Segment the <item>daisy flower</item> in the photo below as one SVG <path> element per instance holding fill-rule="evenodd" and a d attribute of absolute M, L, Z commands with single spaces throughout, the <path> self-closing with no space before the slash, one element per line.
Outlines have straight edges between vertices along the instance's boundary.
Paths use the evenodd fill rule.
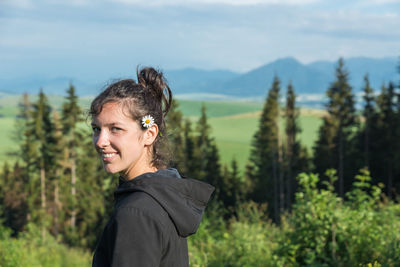
<path fill-rule="evenodd" d="M 147 115 L 143 117 L 141 121 L 143 126 L 143 127 L 147 128 L 151 127 L 154 123 L 154 119 L 151 115 Z"/>

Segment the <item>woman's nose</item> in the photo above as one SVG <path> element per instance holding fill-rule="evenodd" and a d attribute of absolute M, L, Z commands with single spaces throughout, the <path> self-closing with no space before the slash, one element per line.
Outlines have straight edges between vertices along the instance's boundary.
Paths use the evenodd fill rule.
<path fill-rule="evenodd" d="M 101 130 L 97 136 L 94 139 L 96 147 L 101 148 L 107 147 L 110 144 L 107 132 L 105 130 Z"/>

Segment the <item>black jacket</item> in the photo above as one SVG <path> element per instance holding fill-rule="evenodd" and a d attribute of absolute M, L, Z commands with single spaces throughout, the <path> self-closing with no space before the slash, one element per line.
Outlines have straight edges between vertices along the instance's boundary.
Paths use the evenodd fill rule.
<path fill-rule="evenodd" d="M 196 232 L 198 228 L 206 205 L 214 189 L 211 185 L 192 179 L 182 179 L 176 169 L 167 169 L 151 173 L 146 173 L 128 181 L 120 180 L 120 185 L 114 194 L 116 201 L 113 213 L 104 230 L 93 258 L 93 266 L 110 266 L 114 267 L 137 266 L 143 267 L 152 266 L 172 266 L 176 267 L 189 265 L 187 243 L 186 237 Z"/>

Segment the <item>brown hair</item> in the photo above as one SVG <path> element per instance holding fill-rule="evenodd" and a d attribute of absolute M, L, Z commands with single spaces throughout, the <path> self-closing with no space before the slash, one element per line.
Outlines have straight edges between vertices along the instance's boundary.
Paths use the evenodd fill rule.
<path fill-rule="evenodd" d="M 152 148 L 152 159 L 151 164 L 157 168 L 165 168 L 168 160 L 167 154 L 161 149 L 166 140 L 166 136 L 165 118 L 171 105 L 172 99 L 172 93 L 162 72 L 150 67 L 146 67 L 137 70 L 137 82 L 131 79 L 122 80 L 115 82 L 110 85 L 92 101 L 90 108 L 89 115 L 93 118 L 101 113 L 103 105 L 110 102 L 121 103 L 128 111 L 131 118 L 139 123 L 144 131 L 145 129 L 140 122 L 143 117 L 147 115 L 151 115 L 158 126 L 159 130 L 159 134 L 154 141 Z"/>

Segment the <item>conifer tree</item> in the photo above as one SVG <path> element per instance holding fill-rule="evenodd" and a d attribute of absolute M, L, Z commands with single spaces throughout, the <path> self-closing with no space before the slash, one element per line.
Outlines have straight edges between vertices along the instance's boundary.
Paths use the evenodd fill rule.
<path fill-rule="evenodd" d="M 300 172 L 308 170 L 308 161 L 305 147 L 302 149 L 298 136 L 301 131 L 299 124 L 299 118 L 300 112 L 296 105 L 296 97 L 294 89 L 291 83 L 288 86 L 286 99 L 285 118 L 285 131 L 286 135 L 285 156 L 285 175 L 286 199 L 287 207 L 285 208 L 290 208 L 292 201 L 294 198 L 294 193 L 296 189 L 296 177 Z"/>
<path fill-rule="evenodd" d="M 33 173 L 35 172 L 35 157 L 36 153 L 33 142 L 34 139 L 32 135 L 27 134 L 28 128 L 32 122 L 32 105 L 29 99 L 29 95 L 25 92 L 22 98 L 18 104 L 18 110 L 14 125 L 14 131 L 12 137 L 18 145 L 20 149 L 16 152 L 16 156 L 23 161 L 22 167 L 17 160 L 11 170 L 3 172 L 4 178 L 3 184 L 0 185 L 3 199 L 2 198 L 5 220 L 5 225 L 13 229 L 15 233 L 23 230 L 30 216 L 28 208 L 28 196 L 33 200 L 32 196 L 28 194 L 30 187 L 30 181 L 29 177 L 34 177 Z"/>
<path fill-rule="evenodd" d="M 203 180 L 211 184 L 216 185 L 221 178 L 221 167 L 219 161 L 219 156 L 217 147 L 214 139 L 210 135 L 211 128 L 207 120 L 206 109 L 205 105 L 202 104 L 201 115 L 196 125 L 196 134 L 194 138 L 195 149 L 193 155 L 194 160 L 191 164 L 194 169 L 194 177 L 198 179 Z M 216 194 L 218 194 L 218 189 L 216 189 Z"/>
<path fill-rule="evenodd" d="M 63 186 L 63 180 L 65 179 L 63 163 L 64 156 L 65 146 L 62 130 L 61 120 L 58 111 L 54 110 L 53 114 L 54 134 L 54 170 L 55 168 L 54 175 L 51 185 L 51 191 L 52 193 L 50 201 L 49 213 L 52 219 L 52 223 L 50 229 L 50 231 L 56 238 L 62 229 L 64 215 L 62 199 L 62 195 L 63 193 L 61 189 Z"/>
<path fill-rule="evenodd" d="M 8 185 L 8 181 L 10 181 L 10 170 L 7 160 L 3 165 L 3 169 L 1 174 L 0 177 L 0 208 L 2 208 L 0 212 L 0 223 L 3 222 L 6 226 L 7 224 L 7 206 L 5 202 L 6 197 L 5 195 L 8 190 L 9 190 Z"/>
<path fill-rule="evenodd" d="M 17 121 L 15 125 L 16 129 L 16 139 L 19 144 L 19 150 L 17 153 L 22 162 L 21 180 L 23 181 L 24 189 L 26 196 L 27 211 L 25 220 L 28 222 L 37 217 L 36 214 L 38 209 L 36 205 L 38 197 L 37 182 L 38 178 L 37 169 L 37 158 L 39 157 L 38 144 L 34 132 L 33 105 L 29 100 L 29 96 L 25 93 L 22 100 L 18 106 L 18 115 L 16 119 Z"/>
<path fill-rule="evenodd" d="M 11 169 L 9 167 L 7 161 L 3 167 L 2 179 L 0 193 L 0 204 L 3 208 L 2 212 L 4 225 L 12 229 L 15 234 L 23 230 L 26 224 L 27 204 L 26 199 L 27 193 L 24 191 L 25 187 L 22 178 L 22 171 L 23 171 L 18 162 L 13 165 Z"/>
<path fill-rule="evenodd" d="M 26 130 L 27 124 L 27 120 L 28 122 L 31 113 L 32 105 L 29 99 L 29 95 L 26 93 L 24 93 L 22 98 L 20 102 L 18 104 L 18 109 L 16 118 L 14 126 L 14 132 L 12 136 L 15 141 L 20 145 L 21 145 L 24 139 L 24 134 Z"/>
<path fill-rule="evenodd" d="M 204 169 L 205 177 L 202 178 L 207 182 L 215 186 L 216 188 L 216 195 L 219 195 L 218 194 L 221 189 L 220 185 L 222 180 L 221 173 L 221 168 L 218 149 L 213 139 L 209 144 L 209 149 L 205 152 L 207 152 L 205 159 L 206 164 L 205 165 L 205 171 Z"/>
<path fill-rule="evenodd" d="M 371 142 L 371 129 L 373 122 L 373 117 L 375 113 L 375 109 L 374 104 L 375 100 L 372 87 L 371 89 L 368 75 L 366 74 L 364 77 L 363 98 L 364 102 L 363 115 L 365 120 L 363 132 L 363 150 L 364 166 L 369 168 L 370 164 Z"/>
<path fill-rule="evenodd" d="M 335 151 L 336 147 L 335 142 L 335 137 L 337 134 L 337 121 L 333 120 L 333 118 L 329 116 L 326 116 L 322 119 L 323 121 L 318 131 L 318 138 L 313 148 L 314 150 L 314 158 L 313 156 L 315 172 L 321 174 L 325 173 L 326 170 L 330 168 L 335 168 L 337 161 L 336 155 L 334 151 Z"/>
<path fill-rule="evenodd" d="M 270 212 L 273 212 L 273 216 L 276 221 L 278 220 L 279 210 L 278 181 L 280 167 L 278 164 L 278 151 L 280 148 L 278 142 L 279 129 L 278 125 L 279 115 L 279 105 L 280 83 L 278 77 L 274 77 L 272 86 L 268 93 L 260 119 L 258 129 L 253 137 L 252 146 L 250 157 L 250 161 L 246 168 L 246 175 L 252 183 L 253 188 L 251 196 L 253 200 L 260 203 L 267 202 L 273 205 L 269 205 Z"/>
<path fill-rule="evenodd" d="M 191 123 L 189 119 L 186 119 L 184 125 L 184 130 L 183 134 L 184 142 L 184 163 L 180 170 L 184 175 L 191 177 L 196 177 L 196 171 L 198 167 L 199 163 L 195 161 L 195 143 L 192 131 Z"/>
<path fill-rule="evenodd" d="M 173 100 L 169 111 L 166 120 L 166 126 L 168 134 L 169 146 L 168 150 L 171 151 L 173 158 L 170 164 L 172 168 L 173 167 L 183 171 L 184 169 L 185 158 L 184 153 L 184 135 L 183 116 L 182 112 L 179 110 L 179 106 L 177 100 Z"/>
<path fill-rule="evenodd" d="M 393 185 L 393 178 L 395 174 L 395 169 L 394 162 L 397 140 L 398 125 L 396 124 L 395 111 L 395 89 L 393 83 L 389 83 L 389 87 L 382 86 L 380 96 L 379 94 L 377 102 L 379 110 L 378 129 L 374 136 L 379 136 L 379 139 L 377 140 L 378 146 L 374 153 L 377 157 L 375 159 L 375 166 L 374 168 L 381 177 L 385 177 L 386 181 L 381 181 L 386 184 L 386 192 L 390 198 L 392 197 Z"/>
<path fill-rule="evenodd" d="M 232 159 L 230 166 L 224 164 L 222 172 L 222 177 L 221 182 L 217 185 L 219 188 L 219 193 L 218 198 L 223 204 L 228 213 L 227 215 L 231 216 L 236 214 L 236 209 L 240 203 L 244 201 L 249 187 L 248 182 L 247 184 L 245 179 L 244 181 L 240 175 L 236 159 Z"/>
<path fill-rule="evenodd" d="M 67 91 L 66 101 L 62 107 L 62 129 L 65 140 L 65 150 L 64 166 L 69 170 L 70 178 L 70 190 L 71 188 L 70 197 L 70 226 L 72 230 L 75 228 L 76 222 L 76 204 L 77 200 L 76 195 L 76 190 L 77 176 L 76 174 L 77 148 L 79 145 L 79 141 L 81 137 L 78 131 L 78 123 L 82 121 L 82 114 L 81 109 L 78 104 L 78 98 L 75 92 L 75 88 L 71 83 Z"/>
<path fill-rule="evenodd" d="M 54 167 L 54 126 L 51 117 L 51 109 L 46 96 L 41 89 L 37 102 L 33 104 L 32 120 L 32 124 L 28 133 L 33 136 L 34 140 L 33 141 L 36 147 L 36 156 L 35 158 L 37 170 L 39 174 L 40 202 L 40 212 L 37 218 L 43 226 L 47 219 L 46 215 L 47 209 L 47 190 L 46 192 L 47 181 L 52 174 Z M 36 183 L 33 179 L 31 190 L 35 191 L 36 187 Z M 30 207 L 32 211 L 38 207 Z"/>
<path fill-rule="evenodd" d="M 207 164 L 206 160 L 209 149 L 210 149 L 209 144 L 211 140 L 209 138 L 210 126 L 208 125 L 205 105 L 203 103 L 201 111 L 201 116 L 198 120 L 195 126 L 195 130 L 193 134 L 193 158 L 190 164 L 190 172 L 192 177 L 205 181 L 206 181 L 206 168 Z"/>
<path fill-rule="evenodd" d="M 336 168 L 338 171 L 338 180 L 339 184 L 338 189 L 340 197 L 343 197 L 345 189 L 345 176 L 349 179 L 353 176 L 354 171 L 350 163 L 350 154 L 354 129 L 357 125 L 357 118 L 356 114 L 354 96 L 352 92 L 352 88 L 348 82 L 348 73 L 344 66 L 343 60 L 339 59 L 335 74 L 336 78 L 327 91 L 327 95 L 329 99 L 326 107 L 329 114 L 324 120 L 319 132 L 319 137 L 314 149 L 315 151 L 314 163 L 317 171 L 324 173 L 327 168 Z M 347 180 L 346 186 L 351 186 L 351 181 Z"/>

